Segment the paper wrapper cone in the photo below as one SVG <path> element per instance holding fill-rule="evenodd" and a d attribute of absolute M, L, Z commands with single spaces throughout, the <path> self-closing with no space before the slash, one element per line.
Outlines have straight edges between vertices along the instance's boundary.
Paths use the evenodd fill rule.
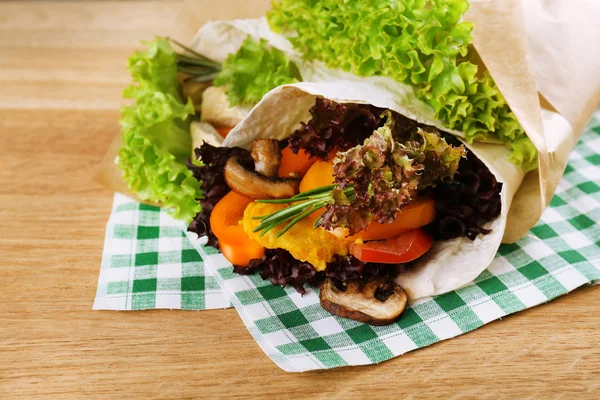
<path fill-rule="evenodd" d="M 129 190 L 127 183 L 124 181 L 122 172 L 118 167 L 116 162 L 119 149 L 122 144 L 120 135 L 116 135 L 110 144 L 94 175 L 93 180 L 112 191 L 124 194 L 129 197 L 143 203 L 156 205 L 155 203 L 143 201 L 135 194 Z"/>
<path fill-rule="evenodd" d="M 516 194 L 509 214 L 503 242 L 510 243 L 520 239 L 536 223 L 555 192 L 566 165 L 568 156 L 576 144 L 585 125 L 600 102 L 600 58 L 595 50 L 600 42 L 600 30 L 596 27 L 600 17 L 600 4 L 595 0 L 568 1 L 564 0 L 474 0 L 464 19 L 474 23 L 474 46 L 482 62 L 492 75 L 513 111 L 539 152 L 539 170 L 528 173 Z M 211 1 L 189 0 L 184 3 L 179 24 L 169 33 L 183 40 L 189 40 L 198 27 L 211 20 L 258 17 L 263 15 L 270 5 L 268 0 L 227 0 L 215 5 Z M 116 164 L 107 161 L 101 168 L 99 176 L 109 176 L 102 183 L 115 190 L 123 187 L 114 171 Z M 114 160 L 116 153 L 112 147 L 104 160 Z M 112 168 L 114 173 L 103 173 L 103 168 Z"/>
<path fill-rule="evenodd" d="M 539 169 L 527 175 L 513 200 L 503 242 L 510 243 L 520 239 L 538 220 L 554 194 L 565 169 L 568 157 L 578 140 L 587 122 L 600 102 L 600 58 L 598 52 L 594 52 L 600 42 L 600 30 L 596 27 L 600 16 L 600 4 L 595 0 L 566 1 L 562 0 L 484 0 L 473 1 L 465 19 L 474 23 L 474 45 L 483 62 L 493 77 L 512 110 L 539 151 L 540 157 Z"/>

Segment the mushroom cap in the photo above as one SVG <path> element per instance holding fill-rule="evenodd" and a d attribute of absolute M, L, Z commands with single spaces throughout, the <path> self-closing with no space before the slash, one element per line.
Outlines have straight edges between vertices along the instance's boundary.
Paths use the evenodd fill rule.
<path fill-rule="evenodd" d="M 229 158 L 225 166 L 223 174 L 227 185 L 233 190 L 241 195 L 255 199 L 283 199 L 291 197 L 298 193 L 300 180 L 289 178 L 271 178 L 263 176 L 256 172 L 248 170 L 241 165 L 237 156 Z"/>
<path fill-rule="evenodd" d="M 382 277 L 374 277 L 366 281 L 351 281 L 336 285 L 334 281 L 329 278 L 323 281 L 320 287 L 320 301 L 323 308 L 335 315 L 374 325 L 388 325 L 398 320 L 407 305 L 408 297 L 403 288 L 392 281 Z"/>
<path fill-rule="evenodd" d="M 252 142 L 251 156 L 255 163 L 255 171 L 258 173 L 267 177 L 276 177 L 280 166 L 281 158 L 281 151 L 279 145 L 279 141 L 274 139 L 257 139 Z"/>

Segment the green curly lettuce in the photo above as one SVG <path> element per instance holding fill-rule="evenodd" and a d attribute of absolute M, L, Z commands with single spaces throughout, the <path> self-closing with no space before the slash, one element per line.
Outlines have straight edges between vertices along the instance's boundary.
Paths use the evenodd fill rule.
<path fill-rule="evenodd" d="M 131 191 L 144 200 L 160 203 L 171 210 L 171 215 L 178 219 L 189 222 L 200 209 L 200 205 L 196 201 L 201 195 L 199 183 L 185 165 L 191 146 L 191 137 L 189 132 L 190 116 L 194 114 L 194 107 L 191 101 L 184 102 L 179 90 L 176 56 L 167 39 L 159 38 L 147 43 L 147 49 L 142 52 L 136 51 L 130 58 L 128 67 L 134 83 L 124 90 L 123 96 L 134 100 L 133 104 L 122 108 L 120 123 L 122 130 L 122 146 L 119 151 L 118 164 Z"/>
<path fill-rule="evenodd" d="M 339 1 L 335 0 L 276 0 L 267 15 L 271 28 L 287 35 L 292 44 L 303 53 L 305 58 L 321 60 L 330 68 L 339 68 L 363 76 L 383 75 L 414 86 L 418 97 L 433 108 L 436 117 L 448 127 L 465 133 L 467 141 L 504 141 L 512 151 L 511 160 L 527 170 L 537 169 L 537 151 L 518 122 L 492 78 L 487 72 L 481 73 L 476 65 L 468 61 L 473 25 L 460 20 L 469 7 L 468 0 Z"/>
<path fill-rule="evenodd" d="M 267 92 L 281 85 L 298 82 L 299 73 L 295 65 L 288 59 L 284 53 L 275 48 L 269 48 L 266 40 L 261 39 L 258 43 L 248 36 L 239 50 L 235 53 L 230 54 L 222 65 L 222 70 L 214 81 L 214 86 L 224 86 L 231 106 L 240 105 L 252 105 L 258 103 Z"/>

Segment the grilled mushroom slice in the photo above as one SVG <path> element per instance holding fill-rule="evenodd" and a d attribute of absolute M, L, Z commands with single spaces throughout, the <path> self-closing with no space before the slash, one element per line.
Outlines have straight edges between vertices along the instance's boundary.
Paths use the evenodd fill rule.
<path fill-rule="evenodd" d="M 365 281 L 351 281 L 337 284 L 331 279 L 324 280 L 320 287 L 320 303 L 325 310 L 335 315 L 378 326 L 390 324 L 398 320 L 407 305 L 408 297 L 403 288 L 392 281 L 382 277 L 375 277 Z"/>
<path fill-rule="evenodd" d="M 257 139 L 252 142 L 251 156 L 255 163 L 255 171 L 267 177 L 277 177 L 281 159 L 281 152 L 279 146 L 279 141 L 272 139 Z"/>
<path fill-rule="evenodd" d="M 256 172 L 248 170 L 241 165 L 237 156 L 229 158 L 225 165 L 224 170 L 224 178 L 229 187 L 236 192 L 244 196 L 256 199 L 267 199 L 288 198 L 293 196 L 298 193 L 300 181 L 299 179 L 281 178 L 271 178 L 263 176 Z"/>

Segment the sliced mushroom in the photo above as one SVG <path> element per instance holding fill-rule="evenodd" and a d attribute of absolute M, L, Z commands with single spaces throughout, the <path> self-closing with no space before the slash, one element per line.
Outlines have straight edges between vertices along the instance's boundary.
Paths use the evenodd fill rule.
<path fill-rule="evenodd" d="M 252 142 L 251 156 L 255 163 L 255 171 L 267 177 L 277 177 L 281 159 L 281 152 L 279 146 L 279 141 L 272 139 L 257 139 Z"/>
<path fill-rule="evenodd" d="M 293 196 L 298 192 L 300 181 L 299 179 L 281 178 L 269 178 L 248 170 L 241 165 L 237 156 L 229 158 L 225 165 L 224 170 L 224 178 L 229 187 L 236 192 L 247 197 L 258 199 L 267 199 L 288 198 Z"/>
<path fill-rule="evenodd" d="M 335 315 L 378 326 L 391 324 L 397 320 L 406 308 L 408 297 L 403 288 L 392 281 L 381 277 L 374 277 L 367 281 L 350 281 L 336 285 L 334 281 L 328 278 L 320 285 L 320 303 L 325 310 Z"/>

